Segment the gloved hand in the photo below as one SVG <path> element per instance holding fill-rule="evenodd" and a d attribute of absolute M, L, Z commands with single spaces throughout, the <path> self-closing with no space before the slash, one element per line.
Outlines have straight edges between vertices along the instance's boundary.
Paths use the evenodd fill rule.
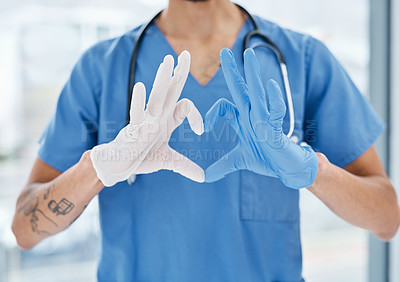
<path fill-rule="evenodd" d="M 190 54 L 186 50 L 178 57 L 178 64 L 173 73 L 174 61 L 172 55 L 167 55 L 158 70 L 156 76 L 146 109 L 145 110 L 146 92 L 145 87 L 142 83 L 138 83 L 134 86 L 130 112 L 130 123 L 120 131 L 116 138 L 109 143 L 96 146 L 92 149 L 90 156 L 98 177 L 105 186 L 112 186 L 118 182 L 125 180 L 133 174 L 142 174 L 154 172 L 163 169 L 171 170 L 198 182 L 204 182 L 204 171 L 196 164 L 171 148 L 168 144 L 172 132 L 187 118 L 192 129 L 196 134 L 201 135 L 204 131 L 202 118 L 192 101 L 185 99 L 178 101 L 189 72 L 190 64 Z"/>
<path fill-rule="evenodd" d="M 247 85 L 238 71 L 233 55 L 229 49 L 222 49 L 221 54 L 221 63 L 226 82 L 235 103 L 234 104 L 225 99 L 218 100 L 208 112 L 205 118 L 205 131 L 210 132 L 220 118 L 224 118 L 234 129 L 238 135 L 238 144 L 234 149 L 210 166 L 206 171 L 206 182 L 211 182 L 219 180 L 228 174 L 237 170 L 244 169 L 263 175 L 279 178 L 287 187 L 298 189 L 312 185 L 318 168 L 318 158 L 314 151 L 308 146 L 299 146 L 291 140 L 283 133 L 282 126 L 286 108 L 280 88 L 274 80 L 269 80 L 266 86 L 268 97 L 268 109 L 264 88 L 262 84 L 259 64 L 253 50 L 248 48 L 244 54 L 244 67 Z"/>

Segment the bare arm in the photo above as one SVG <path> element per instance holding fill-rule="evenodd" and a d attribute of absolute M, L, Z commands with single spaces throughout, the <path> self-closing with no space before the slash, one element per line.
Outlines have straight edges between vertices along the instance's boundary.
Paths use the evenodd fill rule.
<path fill-rule="evenodd" d="M 345 220 L 352 224 L 366 229 L 370 231 L 381 239 L 387 241 L 391 239 L 396 233 L 400 222 L 400 212 L 395 191 L 373 146 L 368 151 L 343 169 L 331 164 L 323 154 L 318 153 L 319 163 L 318 172 L 313 186 L 307 188 L 329 207 L 332 211 Z"/>
<path fill-rule="evenodd" d="M 196 134 L 201 135 L 204 130 L 203 121 L 200 113 L 191 101 L 187 99 L 178 100 L 189 73 L 190 65 L 190 54 L 186 50 L 178 57 L 178 64 L 174 71 L 174 58 L 170 55 L 166 55 L 157 72 L 156 77 L 146 108 L 146 88 L 141 82 L 134 85 L 130 114 L 130 123 L 121 130 L 114 141 L 96 146 L 90 151 L 84 153 L 79 162 L 62 174 L 39 159 L 36 160 L 26 187 L 22 192 L 18 200 L 12 228 L 20 247 L 27 249 L 31 248 L 44 239 L 61 231 L 67 227 L 80 215 L 92 198 L 102 190 L 104 185 L 111 186 L 126 179 L 133 174 L 140 174 L 153 172 L 163 169 L 172 170 L 198 182 L 204 182 L 204 172 L 202 168 L 170 147 L 168 143 L 172 132 L 187 118 L 190 126 Z M 119 159 L 111 156 L 124 156 Z M 158 129 L 154 131 L 154 124 Z M 64 132 L 64 136 L 69 134 Z"/>
<path fill-rule="evenodd" d="M 26 186 L 21 193 L 18 199 L 12 226 L 12 229 L 15 235 L 19 246 L 24 249 L 30 249 L 44 239 L 60 232 L 72 224 L 83 211 L 94 196 L 98 194 L 102 189 L 103 185 L 97 177 L 91 161 L 89 157 L 89 150 L 83 154 L 80 161 L 62 174 L 39 159 L 36 160 Z"/>

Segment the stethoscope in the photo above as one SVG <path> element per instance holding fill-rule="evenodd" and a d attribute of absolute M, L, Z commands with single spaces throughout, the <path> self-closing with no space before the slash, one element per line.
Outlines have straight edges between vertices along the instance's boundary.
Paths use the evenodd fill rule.
<path fill-rule="evenodd" d="M 289 83 L 287 67 L 285 59 L 279 48 L 273 43 L 271 39 L 260 31 L 257 23 L 251 14 L 244 8 L 236 3 L 236 5 L 240 8 L 242 12 L 246 14 L 251 22 L 254 28 L 246 34 L 243 44 L 243 50 L 250 48 L 254 49 L 258 47 L 266 47 L 273 51 L 279 64 L 282 78 L 284 83 L 284 88 L 288 105 L 289 119 L 289 129 L 287 136 L 292 139 L 295 143 L 299 143 L 299 138 L 293 134 L 295 125 L 294 112 L 292 96 L 290 85 Z M 135 74 L 138 52 L 146 31 L 156 20 L 163 11 L 159 11 L 147 24 L 142 25 L 137 34 L 136 37 L 133 48 L 130 65 L 129 79 L 128 96 L 127 122 L 129 123 L 130 117 L 129 115 L 133 89 L 135 81 Z M 261 42 L 257 42 L 251 45 L 249 45 L 251 37 L 258 37 L 264 40 Z M 134 175 L 129 178 L 127 183 L 131 184 L 135 181 L 136 175 Z"/>

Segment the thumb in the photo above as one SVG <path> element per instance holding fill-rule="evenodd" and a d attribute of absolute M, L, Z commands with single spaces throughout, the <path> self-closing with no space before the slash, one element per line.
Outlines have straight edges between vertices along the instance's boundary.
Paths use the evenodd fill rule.
<path fill-rule="evenodd" d="M 237 147 L 231 151 L 218 160 L 206 169 L 205 176 L 205 181 L 208 183 L 214 182 L 219 180 L 223 178 L 227 175 L 231 173 L 240 169 L 241 169 L 240 160 L 239 149 L 238 151 Z"/>
<path fill-rule="evenodd" d="M 203 169 L 195 163 L 186 157 L 169 147 L 169 151 L 168 152 L 169 156 L 168 161 L 167 168 L 179 174 L 196 182 L 203 183 L 205 180 L 205 174 Z"/>

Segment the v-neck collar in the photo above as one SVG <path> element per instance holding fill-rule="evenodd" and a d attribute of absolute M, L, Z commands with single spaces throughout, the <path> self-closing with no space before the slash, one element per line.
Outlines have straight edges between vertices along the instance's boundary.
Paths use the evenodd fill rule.
<path fill-rule="evenodd" d="M 231 48 L 232 52 L 235 54 L 242 54 L 244 50 L 241 50 L 243 45 L 242 42 L 245 36 L 247 30 L 248 28 L 249 20 L 248 17 L 242 25 Z M 219 76 L 222 71 L 221 65 L 220 65 L 217 70 L 212 77 L 208 80 L 206 84 L 202 84 L 193 76 L 191 72 L 189 72 L 188 79 L 190 79 L 194 81 L 195 85 L 199 86 L 197 87 L 205 88 L 212 84 L 215 79 Z M 156 23 L 153 23 L 153 29 L 154 27 L 156 33 L 158 33 L 164 42 L 168 49 L 168 53 L 174 56 L 175 59 L 177 59 L 178 55 L 164 34 L 159 28 Z M 240 58 L 236 58 L 237 61 Z"/>

